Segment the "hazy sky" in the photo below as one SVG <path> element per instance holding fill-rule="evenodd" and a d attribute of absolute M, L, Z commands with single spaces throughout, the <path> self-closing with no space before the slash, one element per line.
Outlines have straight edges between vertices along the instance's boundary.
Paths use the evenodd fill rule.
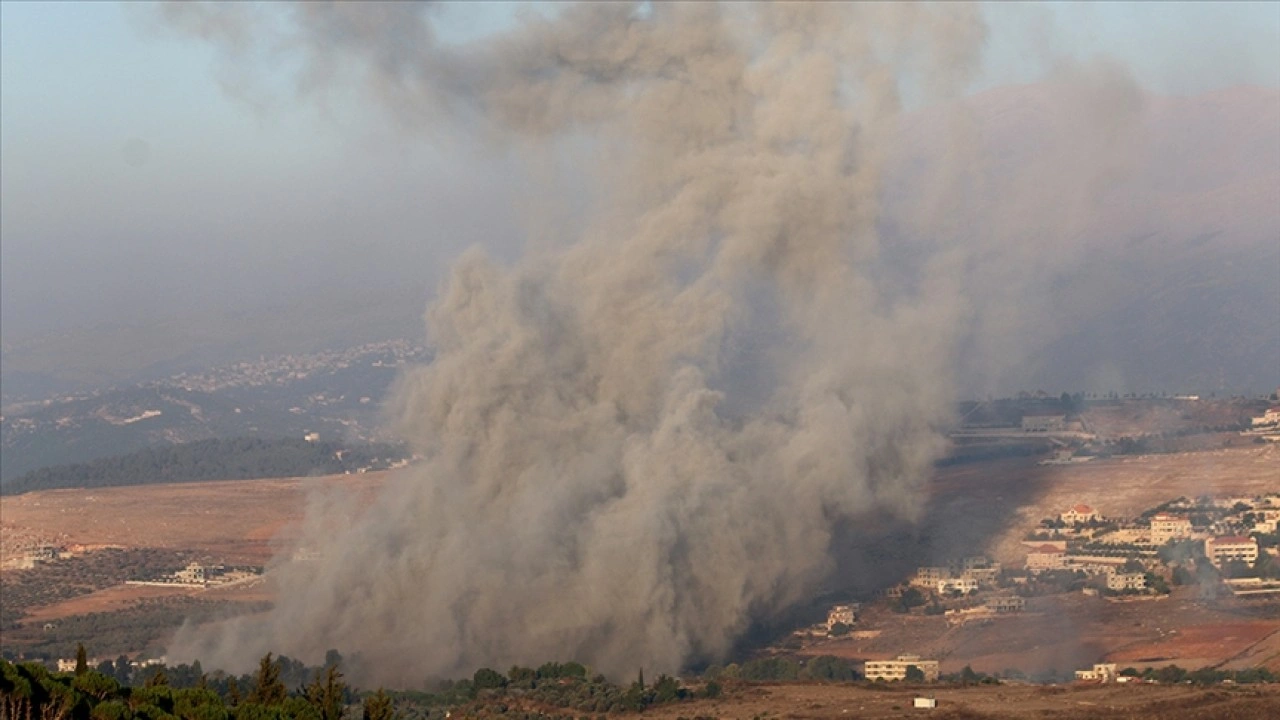
<path fill-rule="evenodd" d="M 476 242 L 515 244 L 516 227 L 509 170 L 500 158 L 484 157 L 441 140 L 411 139 L 357 106 L 330 106 L 328 113 L 287 93 L 280 67 L 255 70 L 256 97 L 234 97 L 226 91 L 227 72 L 210 46 L 164 28 L 146 4 L 0 3 L 0 294 L 4 337 L 8 343 L 36 331 L 182 315 L 212 308 L 289 302 L 381 282 L 426 292 L 460 248 Z M 1113 56 L 1129 65 L 1138 79 L 1153 92 L 1188 94 L 1244 83 L 1280 87 L 1280 3 L 1092 3 L 1048 6 L 1001 4 L 986 7 L 990 24 L 985 77 L 973 89 L 1036 80 L 1055 57 Z M 470 42 L 513 23 L 519 5 L 459 3 L 438 9 L 439 33 L 445 42 Z"/>

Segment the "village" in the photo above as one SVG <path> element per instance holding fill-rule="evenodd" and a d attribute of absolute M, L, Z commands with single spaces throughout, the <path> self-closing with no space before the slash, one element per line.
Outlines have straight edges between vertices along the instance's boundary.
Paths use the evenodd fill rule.
<path fill-rule="evenodd" d="M 807 654 L 825 653 L 845 639 L 874 643 L 871 647 L 895 647 L 893 633 L 928 642 L 912 625 L 941 616 L 949 629 L 974 624 L 997 631 L 1002 619 L 1025 615 L 1037 599 L 1074 594 L 1106 603 L 1160 602 L 1179 586 L 1198 586 L 1200 597 L 1213 598 L 1220 594 L 1249 604 L 1280 600 L 1280 492 L 1254 497 L 1178 497 L 1131 517 L 1115 517 L 1082 503 L 1074 505 L 1026 530 L 1022 543 L 1026 558 L 1020 567 L 1003 565 L 983 555 L 967 555 L 945 565 L 919 567 L 911 577 L 866 603 L 840 603 L 829 608 L 826 622 L 797 631 L 791 639 Z M 866 680 L 933 682 L 939 678 L 942 658 L 917 654 L 895 653 L 862 662 Z M 1151 674 L 1101 661 L 1073 672 L 1077 682 L 1120 682 L 1151 681 Z"/>

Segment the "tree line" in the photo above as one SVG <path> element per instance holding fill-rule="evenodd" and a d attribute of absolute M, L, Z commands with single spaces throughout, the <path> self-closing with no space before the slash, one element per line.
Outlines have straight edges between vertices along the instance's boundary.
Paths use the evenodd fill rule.
<path fill-rule="evenodd" d="M 213 439 L 146 449 L 133 453 L 86 462 L 48 467 L 29 472 L 0 487 L 2 494 L 15 495 L 39 490 L 106 487 L 203 481 L 290 477 L 354 472 L 363 468 L 380 469 L 408 456 L 407 448 L 402 445 L 379 443 L 344 444 L 329 442 L 311 442 L 298 438 L 240 437 Z"/>

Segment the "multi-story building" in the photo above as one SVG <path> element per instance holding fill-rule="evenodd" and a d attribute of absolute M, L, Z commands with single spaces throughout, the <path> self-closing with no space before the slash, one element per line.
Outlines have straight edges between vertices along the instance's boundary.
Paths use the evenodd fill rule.
<path fill-rule="evenodd" d="M 1157 545 L 1163 545 L 1171 540 L 1192 537 L 1192 527 L 1189 519 L 1185 516 L 1163 513 L 1159 513 L 1151 517 L 1151 541 Z"/>
<path fill-rule="evenodd" d="M 1136 590 L 1142 590 L 1147 588 L 1145 573 L 1131 573 L 1113 572 L 1108 574 L 1106 580 L 1108 589 L 1115 591 Z"/>
<path fill-rule="evenodd" d="M 1225 564 L 1233 560 L 1238 560 L 1252 566 L 1257 561 L 1258 555 L 1258 544 L 1256 539 L 1252 537 L 1236 536 L 1221 536 L 1209 538 L 1205 542 L 1205 555 L 1215 567 L 1221 568 Z"/>
<path fill-rule="evenodd" d="M 939 662 L 935 660 L 924 660 L 916 655 L 899 655 L 895 660 L 875 661 L 866 661 L 864 665 L 864 676 L 869 680 L 901 681 L 906 679 L 908 667 L 914 666 L 920 670 L 926 682 L 936 681 L 939 676 Z"/>
<path fill-rule="evenodd" d="M 965 569 L 961 574 L 961 579 L 970 579 L 978 583 L 994 583 L 998 578 L 1000 571 L 999 563 L 992 567 L 977 567 Z"/>
<path fill-rule="evenodd" d="M 835 605 L 829 611 L 826 626 L 829 633 L 837 624 L 842 624 L 846 626 L 851 626 L 855 623 L 856 613 L 856 607 L 852 605 Z"/>
<path fill-rule="evenodd" d="M 1027 556 L 1026 569 L 1032 573 L 1036 573 L 1048 570 L 1062 569 L 1066 567 L 1066 551 L 1053 545 L 1043 545 L 1030 551 Z"/>
<path fill-rule="evenodd" d="M 940 581 L 946 580 L 951 578 L 951 573 L 948 567 L 920 567 L 913 578 L 911 579 L 910 584 L 918 587 L 935 588 Z"/>

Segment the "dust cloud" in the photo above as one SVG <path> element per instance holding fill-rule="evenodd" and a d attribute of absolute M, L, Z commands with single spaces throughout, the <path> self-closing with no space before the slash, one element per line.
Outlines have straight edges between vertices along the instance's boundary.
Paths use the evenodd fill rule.
<path fill-rule="evenodd" d="M 309 660 L 332 648 L 363 657 L 365 681 L 408 684 L 493 667 L 576 659 L 617 678 L 721 659 L 751 623 L 776 616 L 808 596 L 830 573 L 833 528 L 864 518 L 917 518 L 932 465 L 945 446 L 957 342 L 981 309 L 958 247 L 928 247 L 910 289 L 887 282 L 877 228 L 885 171 L 908 93 L 935 103 L 957 99 L 978 68 L 986 30 L 975 7 L 955 4 L 597 4 L 564 8 L 554 18 L 533 17 L 481 46 L 447 47 L 432 36 L 429 6 L 306 3 L 291 8 L 268 39 L 257 39 L 242 7 L 169 6 L 173 25 L 222 43 L 231 59 L 255 43 L 301 60 L 299 90 L 357 86 L 413 129 L 443 123 L 518 154 L 539 173 L 559 150 L 588 158 L 585 209 L 574 235 L 535 242 L 517 263 L 501 263 L 475 248 L 460 259 L 426 315 L 435 360 L 405 373 L 387 402 L 390 421 L 425 460 L 392 478 L 372 506 L 358 512 L 334 498 L 317 498 L 302 531 L 305 560 L 284 552 L 272 570 L 279 601 L 266 616 L 183 630 L 169 657 L 199 657 L 205 665 L 242 669 L 268 650 Z M 928 184 L 929 224 L 944 224 L 963 184 L 959 168 Z M 969 141 L 961 123 L 940 141 L 957 143 L 956 164 Z M 1021 189 L 1045 203 L 1047 187 Z"/>

